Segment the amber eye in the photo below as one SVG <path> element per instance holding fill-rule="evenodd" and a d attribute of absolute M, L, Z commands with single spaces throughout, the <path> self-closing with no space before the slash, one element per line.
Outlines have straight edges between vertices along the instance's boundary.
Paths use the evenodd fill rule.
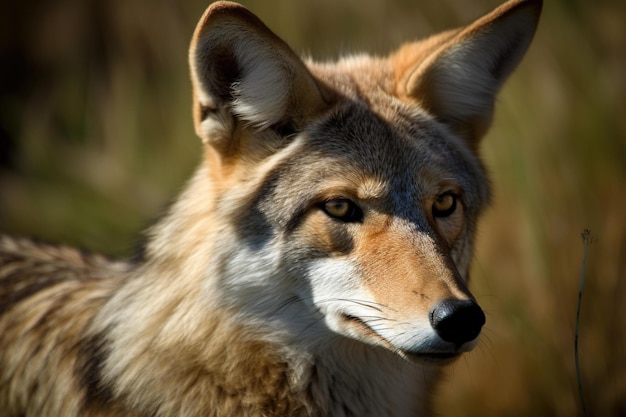
<path fill-rule="evenodd" d="M 333 218 L 335 218 L 344 222 L 359 222 L 362 220 L 363 214 L 360 208 L 355 203 L 348 199 L 342 198 L 337 198 L 324 202 L 322 208 L 327 215 Z"/>
<path fill-rule="evenodd" d="M 447 217 L 454 213 L 456 209 L 457 205 L 457 195 L 451 192 L 446 192 L 437 196 L 433 203 L 432 212 L 434 217 Z"/>

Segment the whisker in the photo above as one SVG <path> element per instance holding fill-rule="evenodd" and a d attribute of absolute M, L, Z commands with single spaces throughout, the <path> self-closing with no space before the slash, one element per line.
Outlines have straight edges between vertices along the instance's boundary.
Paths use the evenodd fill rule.
<path fill-rule="evenodd" d="M 353 299 L 341 298 L 331 298 L 327 299 L 318 301 L 318 303 L 325 303 L 329 302 L 340 301 L 347 302 L 363 306 L 364 307 L 370 308 L 379 312 L 381 312 L 385 309 L 390 309 L 387 305 L 372 301 L 368 300 Z"/>
<path fill-rule="evenodd" d="M 396 320 L 388 318 L 376 316 L 359 316 L 359 318 L 365 321 L 366 320 L 369 322 L 388 321 L 389 322 L 396 322 Z"/>

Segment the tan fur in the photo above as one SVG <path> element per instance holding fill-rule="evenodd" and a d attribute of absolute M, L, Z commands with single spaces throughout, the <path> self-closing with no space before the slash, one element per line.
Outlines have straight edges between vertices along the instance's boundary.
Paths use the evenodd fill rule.
<path fill-rule="evenodd" d="M 485 317 L 467 287 L 476 222 L 489 200 L 489 185 L 476 149 L 491 120 L 496 92 L 523 55 L 532 38 L 541 7 L 540 0 L 512 0 L 469 26 L 405 45 L 388 57 L 350 56 L 331 64 L 302 60 L 251 12 L 235 3 L 217 2 L 209 7 L 196 28 L 189 52 L 196 132 L 203 141 L 205 159 L 168 214 L 150 230 L 144 256 L 135 262 L 115 262 L 76 250 L 5 237 L 0 240 L 0 416 L 134 417 L 267 416 L 430 416 L 430 398 L 441 376 L 441 367 L 475 346 Z"/>

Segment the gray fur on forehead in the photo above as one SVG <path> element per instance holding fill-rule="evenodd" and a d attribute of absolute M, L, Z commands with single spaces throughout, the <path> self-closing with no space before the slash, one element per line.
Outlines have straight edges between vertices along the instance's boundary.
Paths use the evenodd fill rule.
<path fill-rule="evenodd" d="M 322 120 L 310 126 L 302 133 L 305 137 L 301 157 L 310 160 L 310 164 L 319 164 L 321 170 L 315 175 L 340 175 L 349 168 L 371 176 L 384 178 L 389 181 L 409 181 L 418 186 L 421 170 L 428 169 L 438 171 L 447 177 L 440 180 L 451 180 L 467 190 L 471 205 L 481 205 L 487 202 L 488 194 L 482 195 L 479 190 L 487 181 L 484 167 L 474 152 L 470 150 L 465 142 L 452 134 L 441 124 L 428 115 L 408 109 L 403 112 L 396 112 L 397 118 L 392 121 L 385 119 L 362 102 L 350 102 L 334 110 Z M 336 164 L 328 165 L 329 159 L 335 160 Z"/>

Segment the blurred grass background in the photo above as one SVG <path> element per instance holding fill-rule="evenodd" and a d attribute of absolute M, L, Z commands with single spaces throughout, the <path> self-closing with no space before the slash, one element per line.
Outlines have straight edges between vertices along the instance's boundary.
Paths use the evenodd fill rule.
<path fill-rule="evenodd" d="M 436 399 L 441 416 L 581 416 L 573 357 L 574 321 L 583 248 L 580 233 L 588 227 L 596 238 L 590 247 L 582 309 L 580 345 L 582 379 L 591 416 L 626 416 L 626 95 L 626 2 L 618 0 L 547 0 L 536 38 L 526 58 L 501 93 L 493 127 L 481 148 L 494 180 L 495 201 L 481 225 L 473 273 L 473 290 L 489 317 L 480 347 L 448 370 L 449 379 Z M 0 231 L 71 243 L 116 256 L 130 256 L 140 233 L 178 191 L 200 158 L 200 145 L 192 130 L 186 50 L 194 25 L 208 3 L 189 0 L 38 0 L 22 1 L 0 0 Z M 383 54 L 405 41 L 468 22 L 499 4 L 499 0 L 252 0 L 244 2 L 297 51 L 327 60 L 356 50 Z"/>

